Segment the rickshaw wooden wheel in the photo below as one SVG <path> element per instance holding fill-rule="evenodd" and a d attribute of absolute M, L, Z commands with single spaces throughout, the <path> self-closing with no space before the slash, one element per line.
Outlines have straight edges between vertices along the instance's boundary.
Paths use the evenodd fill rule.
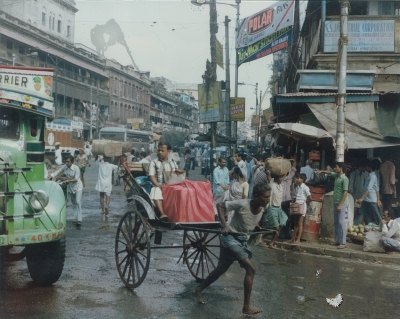
<path fill-rule="evenodd" d="M 146 276 L 149 268 L 151 251 L 150 238 L 150 230 L 143 216 L 138 211 L 134 210 L 126 213 L 124 215 L 121 219 L 118 226 L 115 241 L 115 257 L 117 269 L 121 279 L 126 287 L 131 288 L 136 288 L 142 283 Z"/>
<path fill-rule="evenodd" d="M 183 238 L 184 254 L 184 260 L 190 272 L 196 280 L 201 282 L 207 277 L 209 273 L 215 269 L 219 261 L 220 249 L 220 234 L 198 231 L 185 230 Z"/>

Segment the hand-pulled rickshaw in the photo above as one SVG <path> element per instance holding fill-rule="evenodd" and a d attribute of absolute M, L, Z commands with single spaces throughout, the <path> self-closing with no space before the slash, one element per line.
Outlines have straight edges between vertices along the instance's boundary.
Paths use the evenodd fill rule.
<path fill-rule="evenodd" d="M 120 167 L 119 174 L 124 179 L 124 188 L 128 202 L 132 205 L 132 209 L 124 214 L 119 223 L 116 234 L 115 243 L 115 255 L 116 265 L 121 279 L 126 287 L 135 288 L 141 285 L 145 278 L 149 269 L 151 252 L 152 249 L 160 249 L 177 248 L 182 250 L 178 263 L 182 260 L 187 266 L 190 272 L 197 281 L 201 281 L 207 277 L 210 272 L 216 268 L 219 259 L 220 247 L 221 225 L 219 221 L 205 222 L 163 222 L 157 218 L 158 213 L 147 191 L 151 188 L 151 183 L 146 176 L 148 165 L 139 163 L 125 163 Z M 170 230 L 183 230 L 183 245 L 161 245 L 162 232 Z M 271 231 L 264 231 L 251 234 L 267 233 Z"/>

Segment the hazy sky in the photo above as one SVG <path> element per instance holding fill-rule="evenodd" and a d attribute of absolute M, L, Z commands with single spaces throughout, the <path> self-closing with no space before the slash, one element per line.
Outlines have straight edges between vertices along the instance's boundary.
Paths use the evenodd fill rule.
<path fill-rule="evenodd" d="M 204 74 L 206 59 L 210 59 L 209 30 L 209 5 L 198 7 L 191 4 L 189 0 L 115 0 L 111 1 L 99 0 L 76 0 L 76 6 L 78 10 L 76 16 L 75 43 L 81 43 L 95 50 L 90 38 L 90 30 L 98 24 L 105 24 L 109 19 L 114 18 L 120 26 L 125 35 L 125 39 L 132 53 L 133 59 L 141 71 L 150 71 L 151 77 L 162 76 L 179 83 L 202 83 L 201 75 Z M 265 91 L 272 73 L 270 65 L 272 61 L 272 55 L 255 61 L 241 65 L 239 69 L 239 82 L 250 84 L 259 84 L 259 90 Z M 234 45 L 236 13 L 236 8 L 227 5 L 217 4 L 219 30 L 217 36 L 218 40 L 225 46 L 225 30 L 223 22 L 227 14 L 231 20 L 229 29 L 231 78 L 231 96 L 234 96 L 234 74 L 235 52 Z M 242 0 L 240 7 L 240 19 L 244 18 L 257 12 L 277 2 L 270 0 Z M 109 58 L 113 58 L 123 65 L 131 64 L 129 56 L 123 46 L 118 44 L 107 49 L 105 56 Z M 246 98 L 246 116 L 250 115 L 250 107 L 255 107 L 254 86 L 239 86 L 239 96 Z M 225 70 L 218 67 L 217 80 L 225 80 Z M 269 96 L 267 95 L 262 104 L 262 108 L 269 106 Z M 234 0 L 221 1 L 221 3 L 235 4 Z"/>

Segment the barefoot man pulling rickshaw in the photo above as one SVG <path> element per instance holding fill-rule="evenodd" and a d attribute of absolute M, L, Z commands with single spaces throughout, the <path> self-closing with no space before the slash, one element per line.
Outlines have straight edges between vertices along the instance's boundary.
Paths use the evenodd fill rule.
<path fill-rule="evenodd" d="M 223 274 L 227 271 L 234 261 L 238 261 L 240 265 L 246 272 L 244 282 L 244 303 L 242 311 L 245 314 L 256 314 L 262 312 L 262 310 L 250 307 L 250 299 L 253 283 L 254 276 L 256 271 L 254 263 L 251 261 L 252 253 L 247 244 L 249 232 L 261 230 L 259 224 L 270 200 L 271 193 L 271 189 L 269 185 L 265 183 L 260 183 L 254 187 L 253 192 L 254 199 L 245 199 L 223 202 L 217 204 L 217 208 L 222 227 L 222 232 L 220 252 L 220 258 L 217 266 L 199 286 L 195 288 L 193 292 L 201 304 L 207 304 L 201 294 L 203 290 L 214 282 Z M 227 211 L 234 211 L 233 215 L 229 224 L 227 224 Z"/>

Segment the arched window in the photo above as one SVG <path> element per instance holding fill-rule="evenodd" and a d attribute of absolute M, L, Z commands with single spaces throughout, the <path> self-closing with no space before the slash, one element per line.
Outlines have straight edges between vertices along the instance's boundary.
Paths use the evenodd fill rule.
<path fill-rule="evenodd" d="M 49 14 L 49 29 L 51 29 L 52 15 L 51 11 Z"/>
<path fill-rule="evenodd" d="M 70 37 L 71 35 L 71 23 L 70 19 L 67 23 L 67 37 Z"/>
<path fill-rule="evenodd" d="M 52 27 L 52 30 L 55 30 L 55 14 L 53 13 Z"/>
<path fill-rule="evenodd" d="M 60 14 L 58 17 L 57 28 L 57 32 L 60 33 L 61 33 L 62 23 L 62 18 Z"/>
<path fill-rule="evenodd" d="M 42 9 L 42 26 L 46 26 L 46 9 L 44 6 Z"/>

